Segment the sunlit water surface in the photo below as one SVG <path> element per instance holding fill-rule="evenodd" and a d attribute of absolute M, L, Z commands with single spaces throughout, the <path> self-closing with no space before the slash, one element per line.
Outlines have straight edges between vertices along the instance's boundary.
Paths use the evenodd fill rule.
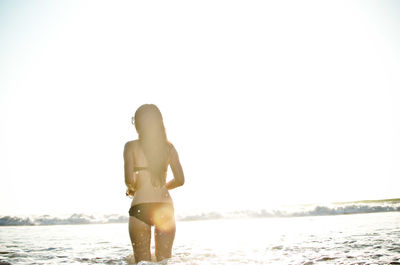
<path fill-rule="evenodd" d="M 178 222 L 176 236 L 173 249 L 173 257 L 157 264 L 308 264 L 400 264 L 400 212 L 389 213 L 380 213 L 326 216 L 279 218 L 266 218 L 234 219 Z M 88 225 L 17 226 L 0 227 L 0 264 L 133 264 L 132 251 L 128 231 L 128 224 L 92 224 Z M 154 239 L 152 245 L 152 253 L 154 257 Z M 151 264 L 156 262 L 140 262 L 144 264 Z"/>

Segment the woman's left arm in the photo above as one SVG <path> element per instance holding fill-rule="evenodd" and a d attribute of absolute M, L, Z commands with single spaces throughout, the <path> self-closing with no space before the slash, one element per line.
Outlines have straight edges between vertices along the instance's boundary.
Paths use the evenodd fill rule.
<path fill-rule="evenodd" d="M 128 189 L 127 190 L 126 195 L 132 195 L 133 197 L 135 190 L 135 182 L 133 168 L 133 162 L 134 164 L 133 157 L 133 142 L 128 142 L 125 144 L 123 156 L 124 154 L 124 165 L 125 179 L 125 183 Z"/>

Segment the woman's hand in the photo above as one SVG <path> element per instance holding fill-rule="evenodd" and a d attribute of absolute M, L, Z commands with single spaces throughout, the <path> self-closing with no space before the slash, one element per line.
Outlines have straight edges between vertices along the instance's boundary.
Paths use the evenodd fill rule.
<path fill-rule="evenodd" d="M 128 187 L 126 191 L 126 196 L 127 196 L 131 198 L 134 196 L 135 192 L 136 191 L 132 188 Z"/>

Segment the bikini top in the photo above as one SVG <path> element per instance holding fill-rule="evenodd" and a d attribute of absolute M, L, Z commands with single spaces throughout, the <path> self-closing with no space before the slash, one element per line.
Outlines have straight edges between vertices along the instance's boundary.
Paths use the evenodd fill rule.
<path fill-rule="evenodd" d="M 149 168 L 147 167 L 134 167 L 134 169 L 132 170 L 136 171 L 145 170 Z"/>
<path fill-rule="evenodd" d="M 137 166 L 139 167 L 134 166 L 133 170 L 134 172 L 142 170 L 147 170 L 150 168 L 146 167 L 141 167 Z"/>

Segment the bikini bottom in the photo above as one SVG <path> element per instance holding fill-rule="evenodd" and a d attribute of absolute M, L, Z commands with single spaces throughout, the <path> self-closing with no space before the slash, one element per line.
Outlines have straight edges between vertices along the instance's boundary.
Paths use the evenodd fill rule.
<path fill-rule="evenodd" d="M 135 217 L 149 225 L 163 226 L 163 223 L 170 222 L 172 217 L 174 219 L 174 209 L 173 204 L 169 203 L 159 202 L 151 202 L 147 203 L 143 203 L 137 204 L 133 206 L 129 209 L 129 215 Z"/>

